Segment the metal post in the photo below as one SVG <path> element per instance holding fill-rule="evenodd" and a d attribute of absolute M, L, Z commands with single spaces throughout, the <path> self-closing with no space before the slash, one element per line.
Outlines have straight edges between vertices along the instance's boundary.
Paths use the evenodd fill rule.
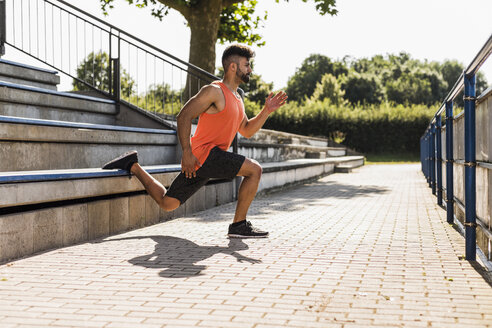
<path fill-rule="evenodd" d="M 431 128 L 428 129 L 426 140 L 427 140 L 426 145 L 427 143 L 427 179 L 429 187 L 431 188 L 432 187 L 431 164 Z"/>
<path fill-rule="evenodd" d="M 6 1 L 4 0 L 0 0 L 0 57 L 4 55 L 5 55 L 5 51 L 6 33 Z"/>
<path fill-rule="evenodd" d="M 429 184 L 429 188 L 430 186 L 430 180 L 429 167 L 430 169 L 429 162 L 429 144 L 428 137 L 429 131 L 426 131 L 426 133 L 424 139 L 424 146 L 425 156 L 424 160 L 425 166 L 425 175 L 426 179 Z"/>
<path fill-rule="evenodd" d="M 430 138 L 430 168 L 431 182 L 432 194 L 436 196 L 436 178 L 435 169 L 436 165 L 435 146 L 435 136 L 436 132 L 435 127 L 435 123 L 431 124 Z"/>
<path fill-rule="evenodd" d="M 447 218 L 447 222 L 451 224 L 454 222 L 454 192 L 453 169 L 453 159 L 454 155 L 453 152 L 453 101 L 446 102 L 446 202 Z"/>
<path fill-rule="evenodd" d="M 112 28 L 110 28 L 110 31 L 108 35 L 109 40 L 109 47 L 108 52 L 109 50 L 109 54 L 108 73 L 108 91 L 114 98 L 114 92 L 113 94 L 114 87 L 113 82 L 113 76 L 112 57 Z"/>
<path fill-rule="evenodd" d="M 436 154 L 437 182 L 437 204 L 441 206 L 442 206 L 442 189 L 443 191 L 442 184 L 442 142 L 441 138 L 442 138 L 441 134 L 442 130 L 441 115 L 436 116 Z"/>
<path fill-rule="evenodd" d="M 424 147 L 423 149 L 424 141 L 423 143 L 424 137 L 421 137 L 420 140 L 420 154 L 421 170 L 424 174 L 425 177 L 424 162 Z"/>
<path fill-rule="evenodd" d="M 112 78 L 113 76 L 112 88 L 111 93 L 115 101 L 119 103 L 120 99 L 120 88 L 121 90 L 120 81 L 120 73 L 119 75 L 120 69 L 120 65 L 119 58 L 111 58 L 110 60 L 112 64 Z"/>
<path fill-rule="evenodd" d="M 476 99 L 475 94 L 475 74 L 471 75 L 465 75 L 464 80 L 464 99 L 465 121 L 465 243 L 466 250 L 465 255 L 467 260 L 476 261 L 476 171 L 476 148 L 475 103 Z"/>

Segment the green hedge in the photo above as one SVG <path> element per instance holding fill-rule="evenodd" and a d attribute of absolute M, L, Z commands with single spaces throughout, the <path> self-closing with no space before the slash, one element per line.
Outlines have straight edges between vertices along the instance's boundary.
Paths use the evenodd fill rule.
<path fill-rule="evenodd" d="M 264 128 L 306 135 L 327 137 L 343 144 L 348 147 L 363 153 L 418 152 L 420 137 L 424 132 L 437 108 L 423 105 L 397 105 L 386 103 L 378 105 L 347 107 L 338 107 L 331 104 L 327 101 L 308 101 L 303 104 L 289 103 L 271 115 L 265 124 Z M 259 112 L 260 106 L 254 103 L 246 101 L 246 111 L 249 118 Z"/>

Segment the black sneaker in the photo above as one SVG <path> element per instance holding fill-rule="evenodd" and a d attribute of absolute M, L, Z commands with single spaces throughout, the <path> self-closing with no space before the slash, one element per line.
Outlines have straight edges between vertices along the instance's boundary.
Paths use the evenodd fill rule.
<path fill-rule="evenodd" d="M 138 163 L 138 158 L 137 151 L 130 151 L 116 158 L 105 164 L 102 168 L 103 169 L 118 169 L 125 170 L 129 172 L 130 172 L 131 167 L 134 163 Z"/>
<path fill-rule="evenodd" d="M 262 231 L 252 226 L 251 222 L 245 220 L 240 223 L 241 224 L 235 225 L 231 224 L 229 225 L 228 236 L 231 238 L 263 238 L 268 237 L 269 232 Z"/>

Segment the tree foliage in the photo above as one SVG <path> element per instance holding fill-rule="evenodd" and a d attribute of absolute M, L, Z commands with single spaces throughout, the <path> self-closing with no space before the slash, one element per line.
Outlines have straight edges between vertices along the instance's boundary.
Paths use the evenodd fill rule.
<path fill-rule="evenodd" d="M 100 52 L 96 53 L 92 52 L 77 66 L 76 72 L 77 78 L 98 89 L 110 93 L 110 74 L 109 55 L 104 52 Z M 121 76 L 120 82 L 121 84 L 121 94 L 122 98 L 131 96 L 135 91 L 135 82 L 124 68 L 120 68 Z M 79 81 L 74 79 L 72 85 L 74 91 L 79 91 L 92 90 L 91 87 Z"/>
<path fill-rule="evenodd" d="M 346 99 L 353 104 L 375 104 L 379 103 L 383 100 L 384 96 L 380 80 L 374 73 L 366 72 L 359 73 L 359 72 L 352 70 L 346 75 L 341 78 L 343 88 L 345 92 L 345 99 Z"/>
<path fill-rule="evenodd" d="M 344 98 L 345 92 L 342 88 L 341 84 L 337 78 L 331 74 L 327 73 L 322 77 L 321 81 L 317 83 L 315 90 L 310 100 L 313 101 L 323 101 L 327 100 L 331 104 L 338 106 L 345 104 Z"/>
<path fill-rule="evenodd" d="M 266 12 L 261 15 L 256 15 L 256 6 L 259 0 L 125 0 L 129 4 L 141 8 L 150 7 L 152 15 L 162 20 L 171 10 L 176 10 L 185 18 L 191 31 L 190 50 L 189 62 L 213 74 L 215 59 L 215 45 L 217 40 L 222 43 L 231 42 L 239 42 L 260 46 L 264 44 L 261 36 L 257 31 L 264 23 L 268 17 Z M 335 8 L 336 0 L 312 0 L 315 4 L 317 12 L 322 15 L 334 15 L 338 12 Z M 103 13 L 107 15 L 109 9 L 113 8 L 114 0 L 99 0 Z M 305 3 L 309 0 L 301 0 Z M 278 3 L 281 0 L 274 0 Z M 288 2 L 290 0 L 282 0 Z"/>
<path fill-rule="evenodd" d="M 314 54 L 307 57 L 296 71 L 294 75 L 288 80 L 286 91 L 290 100 L 300 102 L 312 96 L 318 82 L 320 82 L 325 74 L 330 74 L 336 77 L 342 74 L 346 74 L 348 70 L 342 62 L 333 62 L 329 57 L 319 54 Z"/>
<path fill-rule="evenodd" d="M 419 139 L 440 105 L 463 71 L 464 66 L 456 61 L 432 62 L 413 59 L 407 52 L 398 54 L 378 55 L 369 58 L 355 59 L 346 57 L 335 61 L 325 56 L 316 54 L 305 59 L 288 82 L 287 91 L 289 99 L 296 98 L 281 108 L 266 121 L 265 128 L 307 135 L 321 136 L 338 141 L 351 148 L 365 153 L 392 152 L 405 152 L 418 153 Z M 248 116 L 257 114 L 261 108 L 261 103 L 246 102 L 246 111 Z M 487 88 L 487 82 L 480 72 L 477 75 L 477 95 Z M 455 100 L 458 106 L 462 99 L 458 96 Z"/>
<path fill-rule="evenodd" d="M 344 93 L 344 98 L 353 104 L 377 104 L 387 101 L 397 104 L 419 104 L 432 105 L 442 102 L 463 71 L 464 66 L 456 61 L 431 62 L 414 59 L 407 53 L 403 52 L 399 54 L 378 55 L 368 58 L 355 59 L 349 58 L 334 61 L 325 55 L 314 54 L 305 59 L 295 73 L 288 81 L 286 91 L 290 99 L 300 102 L 312 97 L 315 91 L 316 85 L 322 81 L 322 77 L 326 74 L 330 74 L 337 78 Z M 487 81 L 480 71 L 477 75 L 477 95 L 487 89 Z M 458 105 L 463 101 L 455 99 Z"/>

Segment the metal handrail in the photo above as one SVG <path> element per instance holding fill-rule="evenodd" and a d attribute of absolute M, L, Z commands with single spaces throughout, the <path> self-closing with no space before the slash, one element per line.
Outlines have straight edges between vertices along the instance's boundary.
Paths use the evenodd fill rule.
<path fill-rule="evenodd" d="M 465 166 L 464 174 L 465 188 L 465 202 L 462 209 L 465 213 L 465 256 L 467 260 L 475 260 L 477 251 L 477 226 L 481 229 L 488 229 L 477 219 L 476 204 L 477 195 L 476 180 L 476 167 L 480 166 L 476 158 L 476 117 L 475 110 L 477 98 L 476 96 L 475 75 L 492 53 L 492 34 L 471 62 L 463 71 L 434 116 L 420 140 L 422 170 L 431 188 L 433 194 L 437 194 L 437 205 L 443 205 L 442 194 L 444 190 L 442 182 L 443 178 L 441 172 L 442 166 L 446 164 L 446 200 L 447 222 L 451 224 L 455 222 L 454 207 L 457 203 L 454 194 L 454 184 L 453 169 L 455 164 L 461 164 Z M 464 161 L 460 162 L 454 158 L 453 149 L 454 138 L 453 127 L 454 122 L 459 115 L 464 117 Z M 464 90 L 464 112 L 457 116 L 453 115 L 453 103 L 455 98 Z M 446 135 L 446 160 L 442 158 L 441 132 L 443 127 L 441 123 L 441 116 L 444 110 L 446 111 L 446 121 L 445 125 Z M 486 169 L 492 169 L 492 165 L 480 165 Z M 490 231 L 484 230 L 487 237 L 492 235 Z"/>
<path fill-rule="evenodd" d="M 61 0 L 55 0 L 58 2 L 64 4 L 64 5 L 84 14 L 85 15 L 98 22 L 109 27 L 113 30 L 117 31 L 122 34 L 124 34 L 129 37 L 162 54 L 174 60 L 191 68 L 212 79 L 219 79 L 216 76 L 192 64 L 180 59 L 165 51 L 152 45 L 141 39 L 123 30 L 96 17 L 89 13 L 85 12 L 81 10 L 75 6 L 65 1 Z M 55 6 L 57 6 L 48 0 L 43 1 L 50 3 Z M 82 19 L 84 18 L 78 17 Z"/>
<path fill-rule="evenodd" d="M 9 13 L 4 21 L 8 19 L 6 44 L 36 59 L 73 79 L 78 88 L 95 90 L 118 102 L 125 102 L 156 114 L 176 114 L 175 106 L 179 108 L 204 85 L 220 78 L 196 66 L 178 58 L 159 48 L 62 0 L 36 0 L 34 4 L 29 0 L 1 0 L 7 3 Z M 81 67 L 85 64 L 82 76 L 76 70 Z M 36 25 L 34 33 L 30 24 Z"/>

